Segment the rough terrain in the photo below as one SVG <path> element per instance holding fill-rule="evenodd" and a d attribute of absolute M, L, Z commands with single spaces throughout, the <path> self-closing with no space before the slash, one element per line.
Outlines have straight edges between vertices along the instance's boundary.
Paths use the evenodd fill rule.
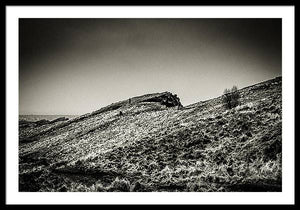
<path fill-rule="evenodd" d="M 282 110 L 281 77 L 277 78 L 247 87 L 240 90 L 240 105 L 229 110 L 225 108 L 220 97 L 182 107 L 178 97 L 168 92 L 145 95 L 118 102 L 73 119 L 62 119 L 52 122 L 31 123 L 19 122 L 19 191 L 132 191 L 136 192 L 153 191 L 191 191 L 204 192 L 211 191 L 215 192 L 224 191 L 281 191 Z"/>

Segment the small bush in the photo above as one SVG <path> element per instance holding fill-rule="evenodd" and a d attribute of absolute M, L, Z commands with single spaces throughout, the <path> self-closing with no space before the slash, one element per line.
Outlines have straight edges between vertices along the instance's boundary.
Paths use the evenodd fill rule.
<path fill-rule="evenodd" d="M 240 104 L 239 100 L 240 98 L 240 94 L 239 94 L 237 86 L 233 86 L 231 89 L 227 89 L 227 87 L 224 91 L 224 94 L 222 99 L 224 104 L 227 109 L 231 109 L 239 105 Z"/>

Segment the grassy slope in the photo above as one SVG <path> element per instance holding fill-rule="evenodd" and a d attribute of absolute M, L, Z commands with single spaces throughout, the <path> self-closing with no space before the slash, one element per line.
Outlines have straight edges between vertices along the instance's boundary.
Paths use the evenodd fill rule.
<path fill-rule="evenodd" d="M 188 106 L 181 110 L 176 107 L 167 108 L 157 102 L 141 102 L 150 95 L 133 98 L 131 105 L 126 101 L 116 103 L 89 114 L 65 122 L 59 123 L 38 134 L 25 143 L 21 142 L 19 147 L 20 191 L 281 191 L 281 121 L 282 115 L 281 78 L 277 78 L 241 90 L 241 105 L 231 110 L 225 110 L 220 97 Z M 121 110 L 123 115 L 119 116 Z"/>

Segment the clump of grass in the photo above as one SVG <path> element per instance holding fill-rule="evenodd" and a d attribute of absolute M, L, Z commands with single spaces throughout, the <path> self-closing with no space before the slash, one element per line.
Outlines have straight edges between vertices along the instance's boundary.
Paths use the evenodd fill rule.
<path fill-rule="evenodd" d="M 141 183 L 140 181 L 136 181 L 133 185 L 131 185 L 130 191 L 133 192 L 142 192 L 149 191 L 149 186 L 146 185 Z"/>
<path fill-rule="evenodd" d="M 194 183 L 192 182 L 188 182 L 186 187 L 186 191 L 191 192 L 201 192 L 205 191 L 205 185 L 204 185 L 199 182 Z"/>
<path fill-rule="evenodd" d="M 116 178 L 111 184 L 108 188 L 108 191 L 121 192 L 130 192 L 131 187 L 130 183 L 131 182 L 126 179 L 121 179 L 118 177 L 116 177 Z"/>
<path fill-rule="evenodd" d="M 243 105 L 239 105 L 235 107 L 236 111 L 241 111 L 252 110 L 254 108 L 255 104 L 253 102 L 249 102 Z"/>
<path fill-rule="evenodd" d="M 90 191 L 95 192 L 103 192 L 107 191 L 107 188 L 103 186 L 101 182 L 96 182 L 95 184 L 90 187 Z"/>

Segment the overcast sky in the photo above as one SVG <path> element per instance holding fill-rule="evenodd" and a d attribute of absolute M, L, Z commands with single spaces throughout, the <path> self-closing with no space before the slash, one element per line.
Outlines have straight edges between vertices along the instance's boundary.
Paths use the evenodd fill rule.
<path fill-rule="evenodd" d="M 19 26 L 19 114 L 85 114 L 115 102 L 139 95 L 167 91 L 177 94 L 180 98 L 183 106 L 222 95 L 224 89 L 236 85 L 240 88 L 281 75 L 281 19 L 19 19 Z"/>

